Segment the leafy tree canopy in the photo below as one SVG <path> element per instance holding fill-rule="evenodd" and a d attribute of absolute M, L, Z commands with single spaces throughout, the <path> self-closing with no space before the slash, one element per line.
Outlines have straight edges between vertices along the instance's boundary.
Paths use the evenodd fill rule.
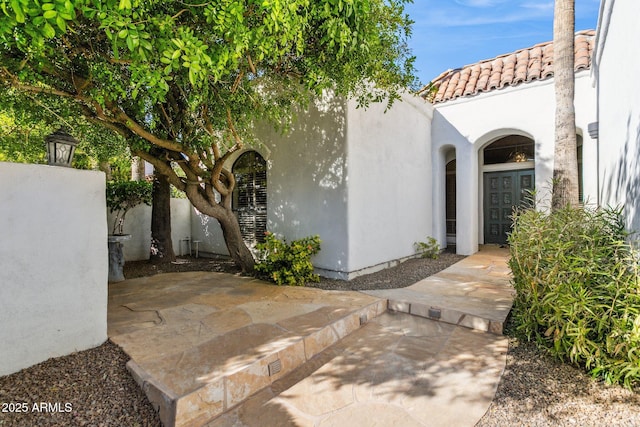
<path fill-rule="evenodd" d="M 404 4 L 410 0 L 222 0 L 200 1 L 132 0 L 0 0 L 0 85 L 37 98 L 46 105 L 53 96 L 73 105 L 90 121 L 115 131 L 126 139 L 135 154 L 150 162 L 187 196 L 200 211 L 217 218 L 225 231 L 228 227 L 222 222 L 229 216 L 234 178 L 223 166 L 231 154 L 250 141 L 252 123 L 262 119 L 286 128 L 293 106 L 308 102 L 311 96 L 329 89 L 338 95 L 355 96 L 364 107 L 374 101 L 395 101 L 407 87 L 414 87 L 413 60 L 405 42 L 410 33 L 411 22 L 404 12 Z M 185 174 L 181 178 L 170 166 L 175 161 Z"/>
<path fill-rule="evenodd" d="M 45 137 L 63 126 L 79 141 L 74 158 L 74 167 L 84 169 L 95 169 L 102 163 L 109 163 L 113 173 L 121 173 L 116 178 L 125 179 L 130 173 L 130 164 L 131 158 L 127 144 L 124 138 L 103 127 L 88 122 L 74 110 L 73 105 L 61 99 L 48 99 L 46 103 L 31 94 L 21 94 L 12 89 L 0 92 L 0 161 L 8 161 L 26 163 L 46 163 L 46 150 Z"/>
<path fill-rule="evenodd" d="M 78 101 L 87 116 L 133 133 L 174 151 L 186 146 L 209 145 L 211 135 L 201 135 L 207 127 L 229 130 L 229 114 L 240 129 L 243 120 L 264 116 L 278 122 L 284 119 L 292 100 L 300 100 L 301 86 L 318 93 L 325 89 L 333 89 L 342 94 L 356 94 L 363 105 L 386 96 L 396 99 L 398 91 L 412 84 L 412 62 L 403 39 L 409 32 L 409 23 L 401 6 L 406 1 L 362 0 L 219 0 L 208 2 L 117 0 L 1 0 L 0 36 L 2 64 L 0 75 L 3 82 L 23 91 L 56 95 Z M 155 105 L 166 102 L 165 107 L 180 111 L 166 111 L 161 115 L 150 114 Z M 376 84 L 377 91 L 368 85 L 368 80 Z M 159 138 L 149 138 L 149 130 Z"/>

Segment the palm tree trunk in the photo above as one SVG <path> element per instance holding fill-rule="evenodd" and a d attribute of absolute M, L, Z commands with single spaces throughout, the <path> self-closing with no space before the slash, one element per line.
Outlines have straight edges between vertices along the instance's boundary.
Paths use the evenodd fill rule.
<path fill-rule="evenodd" d="M 555 142 L 553 178 L 552 207 L 555 210 L 568 205 L 578 206 L 579 200 L 577 150 L 574 100 L 575 84 L 574 57 L 575 9 L 575 0 L 555 0 L 554 23 L 554 80 L 556 99 Z"/>

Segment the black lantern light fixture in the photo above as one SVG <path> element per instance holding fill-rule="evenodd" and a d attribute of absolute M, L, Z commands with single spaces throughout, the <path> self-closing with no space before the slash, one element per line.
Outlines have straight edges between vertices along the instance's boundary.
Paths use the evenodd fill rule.
<path fill-rule="evenodd" d="M 49 165 L 56 166 L 71 167 L 71 164 L 76 146 L 79 142 L 63 129 L 65 128 L 61 128 L 56 131 L 45 138 L 47 149 L 47 157 Z"/>

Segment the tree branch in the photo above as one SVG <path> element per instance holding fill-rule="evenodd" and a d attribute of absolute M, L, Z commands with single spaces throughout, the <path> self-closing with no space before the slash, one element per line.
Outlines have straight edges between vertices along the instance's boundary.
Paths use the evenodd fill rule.
<path fill-rule="evenodd" d="M 56 89 L 47 87 L 40 87 L 31 85 L 23 84 L 5 68 L 3 68 L 2 73 L 8 75 L 10 78 L 2 78 L 2 82 L 3 81 L 7 83 L 14 88 L 24 92 L 49 94 L 67 98 L 77 99 L 78 98 L 76 94 L 74 94 Z"/>
<path fill-rule="evenodd" d="M 167 163 L 160 159 L 144 151 L 140 150 L 133 150 L 132 154 L 139 157 L 153 165 L 160 173 L 166 176 L 171 184 L 175 186 L 178 190 L 182 191 L 186 191 L 186 184 L 182 181 L 171 167 Z"/>
<path fill-rule="evenodd" d="M 254 75 L 257 75 L 257 71 L 255 66 L 250 55 L 247 55 L 247 58 L 249 66 L 251 70 Z"/>
<path fill-rule="evenodd" d="M 235 142 L 234 146 L 230 148 L 228 152 L 222 157 L 228 157 L 228 155 L 242 148 L 243 146 L 243 142 L 234 126 L 232 121 L 231 112 L 229 108 L 227 108 L 227 123 L 230 130 L 234 138 Z"/>
<path fill-rule="evenodd" d="M 125 113 L 120 107 L 111 105 L 110 109 L 117 121 L 125 126 L 135 134 L 142 138 L 159 147 L 167 149 L 172 151 L 185 153 L 187 156 L 191 157 L 193 153 L 184 146 L 183 145 L 173 141 L 160 138 L 148 131 Z"/>

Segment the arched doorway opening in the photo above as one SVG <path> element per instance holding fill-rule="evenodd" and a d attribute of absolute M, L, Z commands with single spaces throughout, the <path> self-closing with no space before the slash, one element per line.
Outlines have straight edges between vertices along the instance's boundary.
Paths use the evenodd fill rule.
<path fill-rule="evenodd" d="M 253 246 L 257 243 L 264 241 L 267 224 L 267 169 L 266 162 L 260 154 L 254 151 L 248 151 L 239 156 L 233 165 L 232 170 L 236 180 L 236 184 L 233 195 L 233 210 L 237 215 L 244 241 L 249 246 Z"/>
<path fill-rule="evenodd" d="M 506 244 L 508 234 L 511 230 L 513 208 L 531 203 L 530 197 L 535 185 L 535 144 L 532 139 L 521 135 L 509 135 L 496 140 L 483 149 L 483 193 L 484 243 Z"/>

